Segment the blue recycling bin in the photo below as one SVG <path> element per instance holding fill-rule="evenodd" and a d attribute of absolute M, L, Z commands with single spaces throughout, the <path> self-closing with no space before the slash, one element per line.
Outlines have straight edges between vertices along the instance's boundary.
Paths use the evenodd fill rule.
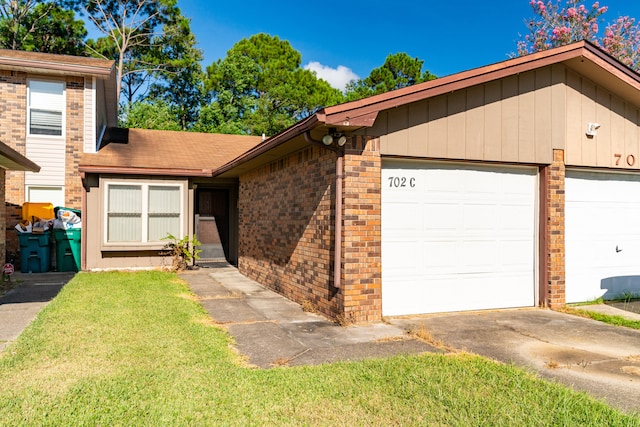
<path fill-rule="evenodd" d="M 50 232 L 44 232 L 43 234 L 25 233 L 18 233 L 20 248 L 21 273 L 40 273 L 50 271 Z"/>

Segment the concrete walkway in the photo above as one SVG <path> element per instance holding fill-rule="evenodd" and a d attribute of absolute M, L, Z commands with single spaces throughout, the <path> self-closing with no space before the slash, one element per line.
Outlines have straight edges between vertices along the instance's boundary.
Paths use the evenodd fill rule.
<path fill-rule="evenodd" d="M 0 298 L 0 353 L 10 343 L 16 339 L 19 335 L 34 319 L 39 311 L 55 297 L 63 286 L 73 277 L 75 273 L 65 272 L 54 272 L 29 274 L 15 272 L 11 280 L 16 283 L 16 287 L 10 290 Z"/>
<path fill-rule="evenodd" d="M 262 368 L 284 365 L 290 366 L 326 363 L 342 360 L 357 360 L 374 357 L 384 357 L 392 355 L 443 351 L 409 336 L 403 326 L 396 326 L 382 323 L 373 325 L 341 327 L 319 315 L 302 311 L 301 306 L 266 288 L 240 274 L 237 269 L 224 263 L 213 268 L 202 268 L 180 274 L 200 300 L 201 304 L 215 321 L 225 327 L 234 338 L 237 350 L 247 358 L 247 362 L 251 365 Z"/>

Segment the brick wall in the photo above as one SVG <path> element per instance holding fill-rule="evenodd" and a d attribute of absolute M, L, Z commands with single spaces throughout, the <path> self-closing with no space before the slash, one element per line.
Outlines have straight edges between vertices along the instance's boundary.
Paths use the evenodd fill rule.
<path fill-rule="evenodd" d="M 546 187 L 546 222 L 546 269 L 543 273 L 546 281 L 546 305 L 552 308 L 563 307 L 566 301 L 565 296 L 565 243 L 564 239 L 565 233 L 565 177 L 564 150 L 553 150 L 553 163 L 549 166 L 545 167 L 542 172 L 546 176 L 542 177 Z"/>
<path fill-rule="evenodd" d="M 356 136 L 345 148 L 343 163 L 343 234 L 340 290 L 334 287 L 333 268 L 335 234 L 334 218 L 335 210 L 336 154 L 321 147 L 311 147 L 240 177 L 239 222 L 239 269 L 241 273 L 301 304 L 308 304 L 323 314 L 349 322 L 361 323 L 381 320 L 382 311 L 381 292 L 381 198 L 379 140 Z"/>
<path fill-rule="evenodd" d="M 344 167 L 344 220 L 343 267 L 344 316 L 348 319 L 359 323 L 363 322 L 380 321 L 382 313 L 381 277 L 381 159 L 379 151 L 379 139 L 358 136 L 354 138 L 345 150 Z"/>
<path fill-rule="evenodd" d="M 336 154 L 321 147 L 314 146 L 295 153 L 244 175 L 240 177 L 239 204 L 239 249 L 238 266 L 240 272 L 296 302 L 309 305 L 330 318 L 342 313 L 342 296 L 333 285 L 333 263 L 335 180 Z"/>
<path fill-rule="evenodd" d="M 85 99 L 84 92 L 84 78 L 80 77 L 67 77 L 66 94 L 67 111 L 66 118 L 66 145 L 65 168 L 65 206 L 77 209 L 81 209 L 82 205 L 82 192 L 81 179 L 78 172 L 80 158 L 84 149 L 84 103 Z"/>
<path fill-rule="evenodd" d="M 6 208 L 4 203 L 0 203 L 0 256 L 4 256 L 6 252 Z M 5 170 L 0 168 L 0 200 L 4 199 L 5 195 L 5 177 L 6 173 Z"/>
<path fill-rule="evenodd" d="M 27 77 L 26 73 L 13 71 L 0 71 L 0 112 L 0 140 L 25 156 L 26 146 Z M 24 172 L 7 171 L 3 181 L 5 188 L 5 201 L 4 224 L 3 231 L 6 238 L 1 240 L 6 243 L 5 250 L 15 255 L 18 251 L 19 245 L 13 226 L 21 220 L 21 207 L 24 200 Z"/>

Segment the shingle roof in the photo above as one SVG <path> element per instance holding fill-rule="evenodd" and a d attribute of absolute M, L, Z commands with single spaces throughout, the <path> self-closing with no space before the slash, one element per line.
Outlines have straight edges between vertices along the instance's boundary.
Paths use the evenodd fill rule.
<path fill-rule="evenodd" d="M 106 134 L 105 139 L 110 142 L 94 154 L 84 153 L 80 162 L 80 171 L 87 172 L 119 173 L 160 174 L 186 176 L 211 176 L 211 171 L 229 162 L 260 143 L 263 138 L 256 136 L 234 135 L 135 129 L 111 129 L 110 136 Z"/>

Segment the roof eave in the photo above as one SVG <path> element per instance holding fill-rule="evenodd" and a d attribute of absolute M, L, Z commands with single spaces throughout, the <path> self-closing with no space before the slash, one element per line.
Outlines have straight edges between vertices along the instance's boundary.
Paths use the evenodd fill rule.
<path fill-rule="evenodd" d="M 276 147 L 298 136 L 324 122 L 324 113 L 321 111 L 310 116 L 278 134 L 266 140 L 262 143 L 233 160 L 218 168 L 213 171 L 213 176 L 217 176 L 227 172 L 239 165 L 245 162 L 255 158 Z"/>
<path fill-rule="evenodd" d="M 10 165 L 3 168 L 9 170 L 39 172 L 41 168 L 37 164 L 33 162 L 4 143 L 0 142 L 0 157 L 6 159 L 10 160 Z"/>
<path fill-rule="evenodd" d="M 85 174 L 102 174 L 125 175 L 138 175 L 161 176 L 188 177 L 212 177 L 212 170 L 208 169 L 195 169 L 163 168 L 128 167 L 127 167 L 80 165 L 79 168 L 79 172 Z"/>
<path fill-rule="evenodd" d="M 93 66 L 76 64 L 72 64 L 48 61 L 30 59 L 2 57 L 0 55 L 0 69 L 7 69 L 19 71 L 34 72 L 42 74 L 50 73 L 55 74 L 93 76 L 100 78 L 109 78 L 115 70 L 115 62 L 112 62 L 110 67 Z"/>

